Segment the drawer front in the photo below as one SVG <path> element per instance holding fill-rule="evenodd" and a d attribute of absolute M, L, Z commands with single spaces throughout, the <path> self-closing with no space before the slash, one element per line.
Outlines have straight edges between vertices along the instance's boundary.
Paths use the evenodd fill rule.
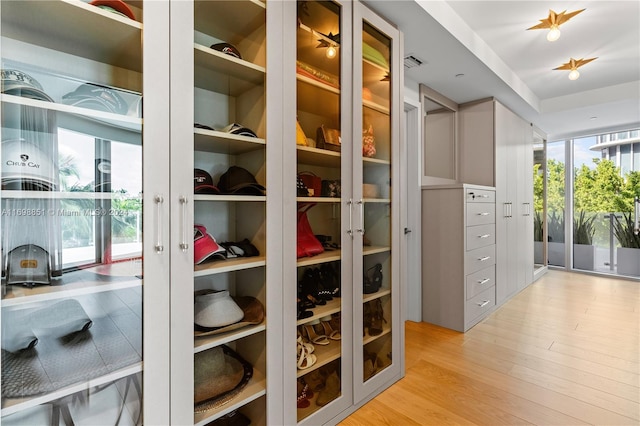
<path fill-rule="evenodd" d="M 495 264 L 489 267 L 469 275 L 467 275 L 466 280 L 466 299 L 468 300 L 472 298 L 488 288 L 495 285 Z"/>
<path fill-rule="evenodd" d="M 466 252 L 465 265 L 465 274 L 469 275 L 495 264 L 495 245 L 491 245 Z"/>
<path fill-rule="evenodd" d="M 465 325 L 468 327 L 476 322 L 495 306 L 495 286 L 492 286 L 466 302 L 465 311 Z"/>
<path fill-rule="evenodd" d="M 468 227 L 466 229 L 466 240 L 467 244 L 466 247 L 467 251 L 473 250 L 477 248 L 495 244 L 495 224 L 489 224 L 485 225 L 481 225 Z"/>
<path fill-rule="evenodd" d="M 495 203 L 495 191 L 489 190 L 478 189 L 466 188 L 466 199 L 468 203 Z"/>
<path fill-rule="evenodd" d="M 467 203 L 466 208 L 466 226 L 472 226 L 481 225 L 495 223 L 495 204 L 489 203 Z"/>

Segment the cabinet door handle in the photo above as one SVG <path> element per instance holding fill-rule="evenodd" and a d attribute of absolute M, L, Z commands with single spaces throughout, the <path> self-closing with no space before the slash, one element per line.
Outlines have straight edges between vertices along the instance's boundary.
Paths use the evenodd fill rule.
<path fill-rule="evenodd" d="M 485 212 L 481 212 L 483 213 L 479 213 L 476 215 L 481 216 L 487 216 L 491 213 Z"/>
<path fill-rule="evenodd" d="M 347 231 L 347 233 L 353 240 L 353 210 L 352 212 L 353 207 L 353 203 L 352 199 L 348 199 L 347 203 L 349 214 L 349 227 Z"/>
<path fill-rule="evenodd" d="M 157 225 L 156 233 L 156 239 L 155 250 L 157 254 L 161 254 L 164 249 L 162 242 L 162 230 L 163 228 L 161 218 L 161 208 L 164 201 L 163 197 L 159 194 L 154 195 L 154 200 L 156 207 L 156 227 Z"/>
<path fill-rule="evenodd" d="M 480 285 L 482 285 L 490 281 L 490 278 L 484 278 L 486 279 L 479 280 L 476 282 Z"/>
<path fill-rule="evenodd" d="M 489 198 L 489 195 L 483 194 L 481 194 L 476 196 L 479 198 Z"/>
<path fill-rule="evenodd" d="M 482 235 L 478 235 L 478 238 L 482 239 L 487 238 L 491 236 L 491 234 L 484 234 Z"/>
<path fill-rule="evenodd" d="M 188 201 L 187 197 L 181 195 L 179 197 L 179 201 L 181 205 L 182 221 L 182 232 L 181 241 L 179 244 L 180 249 L 184 252 L 188 251 L 189 245 L 187 241 L 187 237 L 190 233 L 187 232 L 187 215 L 186 209 Z"/>
<path fill-rule="evenodd" d="M 492 258 L 490 256 L 486 256 L 484 257 L 478 258 L 477 260 L 481 262 L 487 261 L 488 260 Z"/>
<path fill-rule="evenodd" d="M 509 216 L 508 210 L 509 212 L 508 205 L 510 203 L 503 203 L 503 217 L 508 218 Z"/>
<path fill-rule="evenodd" d="M 491 301 L 487 300 L 482 301 L 484 302 L 478 303 L 476 304 L 480 307 L 483 307 L 487 305 Z"/>
<path fill-rule="evenodd" d="M 361 199 L 356 202 L 360 207 L 360 228 L 356 229 L 356 231 L 357 231 L 364 235 L 365 231 L 364 226 L 364 203 L 363 199 Z"/>

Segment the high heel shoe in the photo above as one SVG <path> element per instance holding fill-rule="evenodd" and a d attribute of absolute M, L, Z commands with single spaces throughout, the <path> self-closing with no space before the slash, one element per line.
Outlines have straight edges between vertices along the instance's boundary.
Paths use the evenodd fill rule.
<path fill-rule="evenodd" d="M 317 359 L 316 355 L 309 352 L 307 348 L 304 344 L 297 344 L 297 368 L 301 370 L 308 369 L 316 363 Z"/>
<path fill-rule="evenodd" d="M 321 335 L 316 332 L 314 325 L 320 324 L 320 320 L 315 320 L 303 325 L 305 331 L 307 335 L 308 340 L 315 344 L 322 345 L 329 345 L 329 338 L 325 335 Z"/>
<path fill-rule="evenodd" d="M 325 336 L 332 340 L 341 340 L 341 336 L 340 329 L 334 329 L 331 324 L 332 316 L 328 316 L 326 317 L 320 318 L 320 322 L 323 328 Z"/>
<path fill-rule="evenodd" d="M 314 305 L 326 305 L 326 300 L 321 299 L 318 294 L 318 289 L 316 283 L 315 275 L 312 268 L 307 268 L 303 273 L 302 279 L 300 283 L 299 293 L 300 293 L 302 299 L 310 300 Z"/>
<path fill-rule="evenodd" d="M 325 383 L 325 387 L 319 392 L 316 401 L 316 405 L 323 406 L 327 404 L 337 398 L 340 394 L 340 379 L 336 371 L 333 371 L 327 378 Z"/>
<path fill-rule="evenodd" d="M 374 301 L 369 302 L 374 305 L 371 308 L 371 321 L 369 325 L 369 336 L 376 336 L 381 334 L 383 330 L 382 322 L 387 323 L 386 319 L 384 317 L 384 312 L 382 306 L 381 300 L 379 298 Z"/>

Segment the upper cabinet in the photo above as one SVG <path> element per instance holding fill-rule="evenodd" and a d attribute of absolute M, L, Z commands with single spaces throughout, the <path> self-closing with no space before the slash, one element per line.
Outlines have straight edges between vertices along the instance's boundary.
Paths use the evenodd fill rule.
<path fill-rule="evenodd" d="M 143 197 L 146 181 L 163 180 L 143 165 L 143 156 L 151 155 L 143 122 L 143 93 L 148 82 L 144 69 L 161 53 L 143 47 L 146 37 L 169 30 L 155 25 L 143 32 L 143 18 L 150 17 L 139 2 L 110 2 L 112 7 L 72 0 L 47 2 L 15 1 L 2 3 L 0 52 L 2 64 L 1 125 L 1 202 L 0 231 L 2 283 L 2 424 L 57 424 L 60 415 L 68 425 L 99 417 L 102 421 L 136 423 L 149 408 L 161 417 L 168 401 L 167 382 L 160 376 L 143 384 L 152 401 L 147 407 L 142 407 L 143 367 L 143 337 L 148 313 L 146 279 L 165 287 L 169 277 L 145 272 L 147 267 L 162 263 L 150 254 L 154 251 L 151 234 L 143 233 L 143 223 L 147 222 L 143 201 L 153 207 L 152 199 Z M 150 346 L 144 352 L 145 371 L 150 379 L 164 355 Z M 144 114 L 159 112 L 163 108 L 153 93 L 145 102 L 158 103 L 144 108 Z M 168 316 L 159 314 L 159 339 L 168 334 Z M 165 11 L 151 7 L 158 23 Z M 160 138 L 153 149 L 159 153 L 164 147 Z M 162 79 L 163 69 L 153 77 Z"/>

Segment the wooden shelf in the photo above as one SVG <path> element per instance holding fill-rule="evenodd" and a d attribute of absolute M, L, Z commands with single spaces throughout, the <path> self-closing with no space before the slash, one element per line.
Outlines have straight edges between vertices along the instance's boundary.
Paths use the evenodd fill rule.
<path fill-rule="evenodd" d="M 391 203 L 391 200 L 387 198 L 365 198 L 364 200 L 365 206 L 367 203 L 380 204 L 387 204 Z"/>
<path fill-rule="evenodd" d="M 54 1 L 10 1 L 2 3 L 2 35 L 12 39 L 104 63 L 142 73 L 142 47 L 140 43 L 143 25 L 141 23 L 91 5 L 79 0 L 58 0 Z"/>
<path fill-rule="evenodd" d="M 38 285 L 31 288 L 18 285 L 7 286 L 7 293 L 3 296 L 1 304 L 2 308 L 22 304 L 56 300 L 90 294 L 143 286 L 143 280 L 133 275 L 141 272 L 141 268 L 131 268 L 131 276 L 114 276 L 110 280 L 108 275 L 95 272 L 98 267 L 63 274 L 60 278 L 52 280 L 53 285 Z"/>
<path fill-rule="evenodd" d="M 368 256 L 366 255 L 371 255 L 381 253 L 389 252 L 391 251 L 391 247 L 387 246 L 364 246 L 363 249 L 363 255 Z"/>
<path fill-rule="evenodd" d="M 367 332 L 363 338 L 363 346 L 368 344 L 386 335 L 391 333 L 391 324 L 388 320 L 385 324 L 384 320 L 382 323 L 383 329 L 382 333 L 376 336 L 370 336 L 367 330 Z"/>
<path fill-rule="evenodd" d="M 266 144 L 265 139 L 238 135 L 213 130 L 194 128 L 194 150 L 231 155 L 236 155 L 265 148 Z"/>
<path fill-rule="evenodd" d="M 266 256 L 257 256 L 255 257 L 241 258 L 221 260 L 217 260 L 199 265 L 195 265 L 194 270 L 194 277 L 199 277 L 242 270 L 265 266 L 266 264 Z"/>
<path fill-rule="evenodd" d="M 142 363 L 139 362 L 119 370 L 88 381 L 85 381 L 59 389 L 53 392 L 39 396 L 30 398 L 3 398 L 3 405 L 0 415 L 3 417 L 31 408 L 53 401 L 72 394 L 112 382 L 125 377 L 142 372 Z"/>
<path fill-rule="evenodd" d="M 266 394 L 266 379 L 264 373 L 258 370 L 254 366 L 253 376 L 245 388 L 228 403 L 202 413 L 194 413 L 194 426 L 206 425 L 215 419 L 231 412 Z"/>
<path fill-rule="evenodd" d="M 298 320 L 297 321 L 296 326 L 302 325 L 315 320 L 331 315 L 331 314 L 341 312 L 342 310 L 341 298 L 335 296 L 332 301 L 328 301 L 326 305 L 321 305 L 314 307 L 316 308 L 308 309 L 314 314 L 310 317 Z"/>
<path fill-rule="evenodd" d="M 121 194 L 113 193 L 81 192 L 40 191 L 18 190 L 1 190 L 0 195 L 1 199 L 43 199 L 86 200 L 107 200 L 120 199 Z M 140 200 L 140 197 L 127 197 L 127 199 L 136 200 Z"/>
<path fill-rule="evenodd" d="M 381 288 L 380 290 L 374 293 L 368 294 L 363 294 L 363 303 L 378 299 L 391 294 L 391 290 L 387 288 Z"/>
<path fill-rule="evenodd" d="M 199 336 L 194 336 L 195 341 L 194 346 L 194 353 L 200 352 L 224 344 L 255 334 L 262 332 L 266 330 L 266 320 L 261 323 L 262 324 L 251 325 L 235 330 L 215 335 L 198 337 Z"/>
<path fill-rule="evenodd" d="M 391 161 L 385 159 L 371 158 L 365 157 L 361 160 L 363 160 L 363 165 L 366 167 L 373 166 L 371 167 L 384 166 L 388 167 L 391 165 Z"/>
<path fill-rule="evenodd" d="M 297 376 L 298 378 L 315 370 L 341 357 L 341 340 L 333 341 L 335 340 L 330 340 L 330 345 L 323 345 L 313 344 L 315 348 L 313 354 L 316 355 L 317 359 L 316 363 L 304 370 L 297 369 Z"/>
<path fill-rule="evenodd" d="M 234 57 L 202 45 L 194 44 L 194 50 L 195 84 L 196 87 L 236 97 L 258 86 L 264 85 L 265 77 L 265 68 Z M 227 2 L 220 2 L 214 4 L 222 4 Z"/>
<path fill-rule="evenodd" d="M 341 198 L 337 197 L 298 197 L 297 196 L 296 201 L 300 203 L 339 203 L 341 202 Z"/>
<path fill-rule="evenodd" d="M 296 146 L 297 152 L 298 164 L 304 164 L 325 167 L 340 167 L 341 159 L 341 153 L 333 151 L 298 145 Z"/>
<path fill-rule="evenodd" d="M 266 202 L 266 196 L 239 195 L 215 195 L 195 194 L 194 197 L 194 201 L 204 201 L 227 202 Z"/>
<path fill-rule="evenodd" d="M 337 249 L 337 250 L 328 251 L 324 251 L 324 252 L 312 257 L 305 257 L 297 259 L 297 267 L 310 266 L 330 262 L 337 261 L 341 259 L 341 250 Z"/>
<path fill-rule="evenodd" d="M 139 118 L 100 111 L 69 105 L 44 101 L 6 94 L 1 94 L 0 99 L 3 104 L 3 127 L 12 129 L 19 128 L 20 124 L 12 122 L 10 117 L 20 117 L 18 109 L 23 105 L 46 110 L 55 111 L 58 126 L 74 131 L 109 140 L 115 140 L 140 145 L 142 141 L 141 135 L 143 119 Z"/>
<path fill-rule="evenodd" d="M 363 100 L 363 107 L 365 107 L 381 113 L 386 115 L 390 115 L 390 111 L 389 107 L 377 103 L 372 101 L 367 100 Z"/>
<path fill-rule="evenodd" d="M 334 87 L 328 84 L 311 78 L 300 74 L 295 74 L 298 81 L 305 83 L 320 89 L 325 90 L 331 93 L 338 95 L 340 94 L 340 89 Z"/>

